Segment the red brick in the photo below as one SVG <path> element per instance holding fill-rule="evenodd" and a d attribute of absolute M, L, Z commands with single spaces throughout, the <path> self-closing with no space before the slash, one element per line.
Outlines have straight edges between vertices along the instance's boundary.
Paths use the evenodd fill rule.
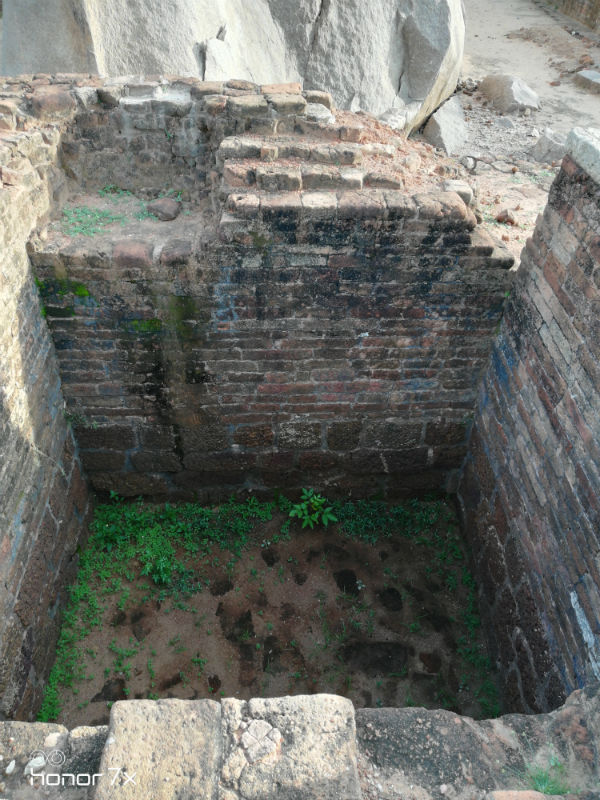
<path fill-rule="evenodd" d="M 113 260 L 117 268 L 136 268 L 147 269 L 152 266 L 152 261 L 153 249 L 151 244 L 141 241 L 124 240 L 115 244 L 113 250 Z"/>

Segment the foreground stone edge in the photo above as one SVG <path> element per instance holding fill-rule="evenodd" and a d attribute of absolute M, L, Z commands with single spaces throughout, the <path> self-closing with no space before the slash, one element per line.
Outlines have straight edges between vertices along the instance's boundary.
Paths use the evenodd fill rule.
<path fill-rule="evenodd" d="M 355 709 L 348 699 L 327 694 L 250 700 L 224 699 L 219 703 L 211 700 L 120 701 L 112 707 L 109 727 L 79 728 L 69 733 L 63 726 L 35 723 L 0 722 L 2 792 L 15 799 L 31 795 L 31 774 L 97 774 L 94 798 L 205 798 L 209 800 L 263 800 L 276 796 L 285 800 L 359 800 L 374 797 L 431 799 L 444 796 L 461 800 L 500 797 L 494 791 L 518 792 L 531 789 L 530 772 L 561 764 L 560 779 L 566 788 L 586 800 L 597 799 L 600 774 L 596 743 L 600 736 L 600 683 L 574 692 L 562 707 L 548 714 L 533 716 L 513 714 L 496 719 L 477 721 L 447 711 L 418 708 Z M 64 764 L 32 768 L 32 755 L 59 751 L 65 754 Z M 87 788 L 78 793 L 59 787 L 52 796 L 87 798 Z M 37 778 L 38 787 L 47 790 L 44 778 Z"/>

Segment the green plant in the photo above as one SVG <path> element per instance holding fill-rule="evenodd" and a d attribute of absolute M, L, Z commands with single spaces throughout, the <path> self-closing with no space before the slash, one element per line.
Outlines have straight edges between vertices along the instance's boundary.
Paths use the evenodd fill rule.
<path fill-rule="evenodd" d="M 333 507 L 329 505 L 327 499 L 320 494 L 316 494 L 314 490 L 305 488 L 302 493 L 301 500 L 299 503 L 293 505 L 288 516 L 292 518 L 297 517 L 302 523 L 302 528 L 310 527 L 312 530 L 317 524 L 321 524 L 326 528 L 330 522 L 337 522 L 338 519 L 333 512 Z"/>
<path fill-rule="evenodd" d="M 93 209 L 86 206 L 68 206 L 63 209 L 62 229 L 65 234 L 69 236 L 83 235 L 84 236 L 92 236 L 99 233 L 106 227 L 118 222 L 122 224 L 126 223 L 126 216 L 119 214 L 114 214 L 106 210 L 100 209 Z"/>
<path fill-rule="evenodd" d="M 114 201 L 118 201 L 127 198 L 134 197 L 131 191 L 123 189 L 114 184 L 108 184 L 98 191 L 98 193 L 101 197 L 110 199 Z"/>
<path fill-rule="evenodd" d="M 140 201 L 138 210 L 134 216 L 136 220 L 141 221 L 148 219 L 155 220 L 159 219 L 151 212 L 147 210 L 146 204 L 142 201 Z"/>
<path fill-rule="evenodd" d="M 567 794 L 571 792 L 568 782 L 565 779 L 565 766 L 558 760 L 556 756 L 552 755 L 549 760 L 548 766 L 544 767 L 534 766 L 529 766 L 527 770 L 527 778 L 530 788 L 541 793 L 549 795 L 560 795 Z"/>

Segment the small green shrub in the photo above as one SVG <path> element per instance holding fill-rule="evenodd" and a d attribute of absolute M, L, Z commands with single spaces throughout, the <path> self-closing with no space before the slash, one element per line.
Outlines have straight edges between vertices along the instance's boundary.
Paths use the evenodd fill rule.
<path fill-rule="evenodd" d="M 303 489 L 301 502 L 293 505 L 288 516 L 298 518 L 302 523 L 302 528 L 310 527 L 312 530 L 316 525 L 321 524 L 326 528 L 330 522 L 337 522 L 338 518 L 334 515 L 332 506 L 328 505 L 328 501 L 322 495 L 316 494 L 313 489 Z"/>
<path fill-rule="evenodd" d="M 530 766 L 527 772 L 528 783 L 532 789 L 541 793 L 549 795 L 561 795 L 570 793 L 571 789 L 566 781 L 564 777 L 565 769 L 564 765 L 558 760 L 556 756 L 551 756 L 547 767 L 536 767 Z"/>

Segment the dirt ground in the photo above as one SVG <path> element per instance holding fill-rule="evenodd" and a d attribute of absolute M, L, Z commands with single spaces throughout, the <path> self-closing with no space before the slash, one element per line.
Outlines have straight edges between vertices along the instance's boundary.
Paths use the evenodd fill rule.
<path fill-rule="evenodd" d="M 59 721 L 69 726 L 106 723 L 113 701 L 128 698 L 198 698 L 228 696 L 243 698 L 324 692 L 348 696 L 357 707 L 406 706 L 444 707 L 476 717 L 489 715 L 497 697 L 476 610 L 475 593 L 453 511 L 445 503 L 419 505 L 418 514 L 432 515 L 419 535 L 383 534 L 392 524 L 381 509 L 377 513 L 382 536 L 374 542 L 346 535 L 338 524 L 304 530 L 294 521 L 288 537 L 279 535 L 287 515 L 277 511 L 271 520 L 259 523 L 240 559 L 216 546 L 187 564 L 186 592 L 166 592 L 140 573 L 139 564 L 132 563 L 129 579 L 104 574 L 90 582 L 101 607 L 102 625 L 93 628 L 78 645 L 84 669 L 72 688 L 61 688 Z"/>
<path fill-rule="evenodd" d="M 574 77 L 577 70 L 583 68 L 600 69 L 600 38 L 574 21 L 531 0 L 465 0 L 466 36 L 462 78 L 478 81 L 488 74 L 512 74 L 524 80 L 540 97 L 541 109 L 526 116 L 512 114 L 504 116 L 491 109 L 480 94 L 458 93 L 466 114 L 469 137 L 458 156 L 476 158 L 477 165 L 467 179 L 475 185 L 485 225 L 491 233 L 501 238 L 519 262 L 521 250 L 533 230 L 537 216 L 545 207 L 548 191 L 559 164 L 542 164 L 533 160 L 530 150 L 546 127 L 564 136 L 574 127 L 600 127 L 600 96 L 578 86 Z M 501 209 L 510 209 L 515 219 L 515 225 L 498 224 L 494 218 Z"/>

